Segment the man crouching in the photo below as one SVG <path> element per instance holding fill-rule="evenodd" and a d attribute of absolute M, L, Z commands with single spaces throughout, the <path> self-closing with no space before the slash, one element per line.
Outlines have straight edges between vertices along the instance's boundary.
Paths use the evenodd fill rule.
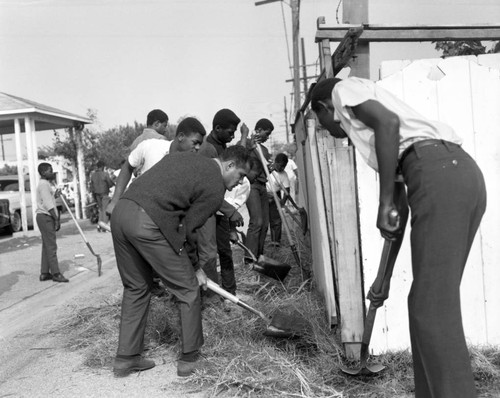
<path fill-rule="evenodd" d="M 226 189 L 230 190 L 240 183 L 247 172 L 248 153 L 245 148 L 238 146 L 228 147 L 218 158 L 211 159 L 191 153 L 178 153 L 167 155 L 147 172 L 131 184 L 114 209 L 111 220 L 113 241 L 118 269 L 124 286 L 118 349 L 113 368 L 115 376 L 125 376 L 134 371 L 143 371 L 156 366 L 153 361 L 142 358 L 144 336 L 151 295 L 150 289 L 153 283 L 153 269 L 160 276 L 168 290 L 177 298 L 180 310 L 182 352 L 178 362 L 177 372 L 179 376 L 189 376 L 199 367 L 199 350 L 203 343 L 200 292 L 199 286 L 206 290 L 207 277 L 187 252 L 186 247 L 196 247 L 196 230 L 204 224 L 208 218 L 220 208 Z"/>

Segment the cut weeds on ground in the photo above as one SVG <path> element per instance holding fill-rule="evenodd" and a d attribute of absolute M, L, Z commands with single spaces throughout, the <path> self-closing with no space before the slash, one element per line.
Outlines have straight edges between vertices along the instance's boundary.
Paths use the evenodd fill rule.
<path fill-rule="evenodd" d="M 353 378 L 342 373 L 339 367 L 342 363 L 347 366 L 356 364 L 345 361 L 336 331 L 331 329 L 320 298 L 309 281 L 302 281 L 300 271 L 295 266 L 283 283 L 260 276 L 243 265 L 243 253 L 241 249 L 233 247 L 238 285 L 238 296 L 251 305 L 269 315 L 276 310 L 291 314 L 298 314 L 307 320 L 307 326 L 299 339 L 281 339 L 265 337 L 262 332 L 265 328 L 264 320 L 232 304 L 215 303 L 203 309 L 203 322 L 205 341 L 202 351 L 210 366 L 190 377 L 189 382 L 208 392 L 206 396 L 231 397 L 333 397 L 400 398 L 413 396 L 413 377 L 411 354 L 407 351 L 389 352 L 377 357 L 376 361 L 386 366 L 385 370 L 376 376 Z M 85 365 L 91 368 L 110 368 L 116 352 L 120 311 L 121 290 L 97 307 L 80 308 L 55 331 L 67 336 L 67 347 L 76 350 L 85 350 Z M 168 296 L 152 299 L 146 335 L 147 355 L 158 363 L 175 358 L 179 350 L 179 335 L 177 310 Z M 472 348 L 470 350 L 476 383 L 481 397 L 500 397 L 500 351 L 495 347 Z M 268 255 L 286 263 L 294 262 L 287 246 L 277 249 L 270 249 Z M 306 242 L 301 237 L 298 246 L 303 264 L 310 265 L 310 254 Z"/>

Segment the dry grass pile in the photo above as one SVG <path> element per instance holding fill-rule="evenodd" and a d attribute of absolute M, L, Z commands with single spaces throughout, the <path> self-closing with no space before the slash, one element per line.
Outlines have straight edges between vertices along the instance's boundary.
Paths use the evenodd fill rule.
<path fill-rule="evenodd" d="M 342 349 L 335 331 L 330 328 L 321 298 L 317 296 L 311 281 L 304 281 L 289 248 L 268 249 L 267 255 L 279 261 L 292 265 L 292 271 L 283 283 L 261 276 L 243 265 L 243 251 L 235 246 L 234 250 L 239 298 L 269 316 L 277 311 L 306 321 L 300 338 L 290 339 L 271 338 L 263 335 L 267 325 L 262 319 L 232 304 L 216 303 L 203 310 L 204 341 L 203 354 L 210 366 L 189 379 L 213 396 L 290 397 L 339 397 L 394 398 L 411 397 L 413 392 L 413 375 L 411 357 L 409 351 L 389 352 L 372 359 L 386 366 L 384 371 L 373 377 L 353 377 L 344 375 L 340 370 L 339 365 L 357 367 L 357 362 L 348 363 L 342 356 Z M 85 365 L 95 368 L 109 367 L 116 352 L 120 311 L 121 291 L 116 296 L 106 299 L 100 307 L 79 308 L 57 331 L 67 336 L 68 346 L 72 349 L 86 349 Z M 149 357 L 176 356 L 179 351 L 179 330 L 177 309 L 168 298 L 152 298 L 146 338 Z M 500 396 L 500 351 L 494 347 L 471 348 L 471 356 L 476 381 L 483 397 Z M 294 237 L 304 267 L 309 268 L 311 261 L 308 243 L 300 232 Z"/>

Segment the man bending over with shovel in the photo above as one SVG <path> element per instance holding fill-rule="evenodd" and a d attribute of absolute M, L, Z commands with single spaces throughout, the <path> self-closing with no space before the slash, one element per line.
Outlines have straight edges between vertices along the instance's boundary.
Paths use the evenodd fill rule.
<path fill-rule="evenodd" d="M 468 398 L 477 397 L 461 319 L 460 282 L 472 242 L 486 208 L 486 194 L 483 176 L 475 161 L 460 147 L 461 141 L 450 126 L 426 119 L 402 101 L 370 80 L 352 77 L 344 80 L 326 78 L 315 86 L 311 94 L 311 106 L 323 127 L 337 138 L 349 137 L 367 163 L 380 173 L 380 187 L 377 226 L 384 238 L 393 241 L 401 241 L 406 217 L 405 198 L 395 201 L 397 169 L 401 174 L 408 192 L 408 200 L 412 218 L 411 240 L 413 281 L 408 302 L 416 398 Z M 394 225 L 392 213 L 399 213 L 399 221 Z M 394 259 L 401 243 L 397 243 L 391 255 Z"/>
<path fill-rule="evenodd" d="M 189 241 L 191 247 L 196 247 L 196 230 L 204 224 L 208 218 L 220 208 L 226 189 L 230 190 L 240 183 L 247 172 L 248 153 L 242 146 L 233 146 L 222 152 L 218 158 L 211 159 L 192 153 L 176 153 L 166 156 L 139 178 L 134 181 L 120 199 L 111 216 L 113 243 L 119 272 L 124 286 L 118 349 L 113 368 L 115 376 L 125 376 L 134 371 L 146 370 L 155 366 L 155 362 L 141 357 L 153 281 L 153 269 L 160 277 L 169 291 L 178 299 L 180 313 L 182 350 L 176 371 L 179 376 L 188 376 L 201 366 L 199 350 L 203 343 L 200 294 L 199 285 L 206 289 L 207 277 L 201 268 L 189 258 L 185 248 Z"/>

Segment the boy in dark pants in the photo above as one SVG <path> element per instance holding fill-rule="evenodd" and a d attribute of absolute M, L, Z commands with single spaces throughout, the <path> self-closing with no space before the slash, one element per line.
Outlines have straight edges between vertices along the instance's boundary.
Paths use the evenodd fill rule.
<path fill-rule="evenodd" d="M 196 247 L 196 230 L 204 224 L 208 218 L 220 208 L 226 189 L 230 190 L 241 182 L 247 171 L 248 154 L 244 147 L 235 146 L 227 149 L 216 159 L 209 159 L 193 153 L 177 153 L 166 156 L 139 178 L 133 182 L 118 202 L 111 219 L 113 240 L 117 263 L 124 288 L 118 349 L 113 368 L 115 376 L 127 376 L 130 372 L 149 369 L 155 366 L 153 361 L 142 358 L 144 336 L 153 282 L 153 270 L 158 274 L 167 288 L 177 299 L 180 311 L 182 352 L 178 362 L 177 371 L 178 376 L 188 376 L 201 366 L 199 350 L 203 343 L 200 294 L 199 285 L 206 289 L 206 275 L 195 260 L 195 256 L 188 256 L 186 247 Z"/>
<path fill-rule="evenodd" d="M 380 174 L 380 190 L 377 226 L 384 238 L 397 241 L 391 256 L 394 260 L 399 249 L 404 219 L 393 225 L 390 213 L 396 211 L 400 214 L 407 210 L 401 207 L 405 200 L 395 201 L 396 169 L 400 171 L 407 188 L 407 198 L 411 213 L 411 243 L 413 280 L 408 302 L 416 398 L 472 398 L 477 396 L 462 324 L 460 300 L 460 282 L 471 246 L 486 206 L 486 194 L 483 176 L 475 161 L 460 147 L 461 141 L 450 126 L 428 120 L 393 95 L 369 80 L 352 77 L 344 80 L 326 79 L 316 85 L 311 93 L 312 107 L 322 125 L 334 136 L 340 138 L 348 136 L 361 155 Z M 334 115 L 340 119 L 340 126 L 334 119 Z"/>
<path fill-rule="evenodd" d="M 246 203 L 249 214 L 249 223 L 247 232 L 246 245 L 256 258 L 264 254 L 264 246 L 269 218 L 269 204 L 266 187 L 267 178 L 265 172 L 263 171 L 252 184 L 250 195 Z M 269 161 L 271 157 L 267 148 L 262 144 L 266 142 L 274 129 L 274 126 L 270 120 L 264 118 L 257 121 L 255 128 L 255 133 L 246 147 L 252 150 L 251 155 L 260 160 L 255 145 L 260 145 L 265 158 Z M 245 260 L 248 264 L 252 259 L 246 257 Z"/>
<path fill-rule="evenodd" d="M 60 229 L 60 224 L 59 215 L 55 201 L 54 189 L 51 184 L 55 177 L 52 167 L 49 163 L 39 163 L 38 170 L 41 178 L 37 188 L 37 200 L 36 221 L 40 231 L 42 239 L 42 245 L 41 268 L 40 281 L 46 281 L 51 280 L 57 282 L 69 282 L 69 280 L 62 275 L 59 269 L 57 254 L 56 232 Z"/>

